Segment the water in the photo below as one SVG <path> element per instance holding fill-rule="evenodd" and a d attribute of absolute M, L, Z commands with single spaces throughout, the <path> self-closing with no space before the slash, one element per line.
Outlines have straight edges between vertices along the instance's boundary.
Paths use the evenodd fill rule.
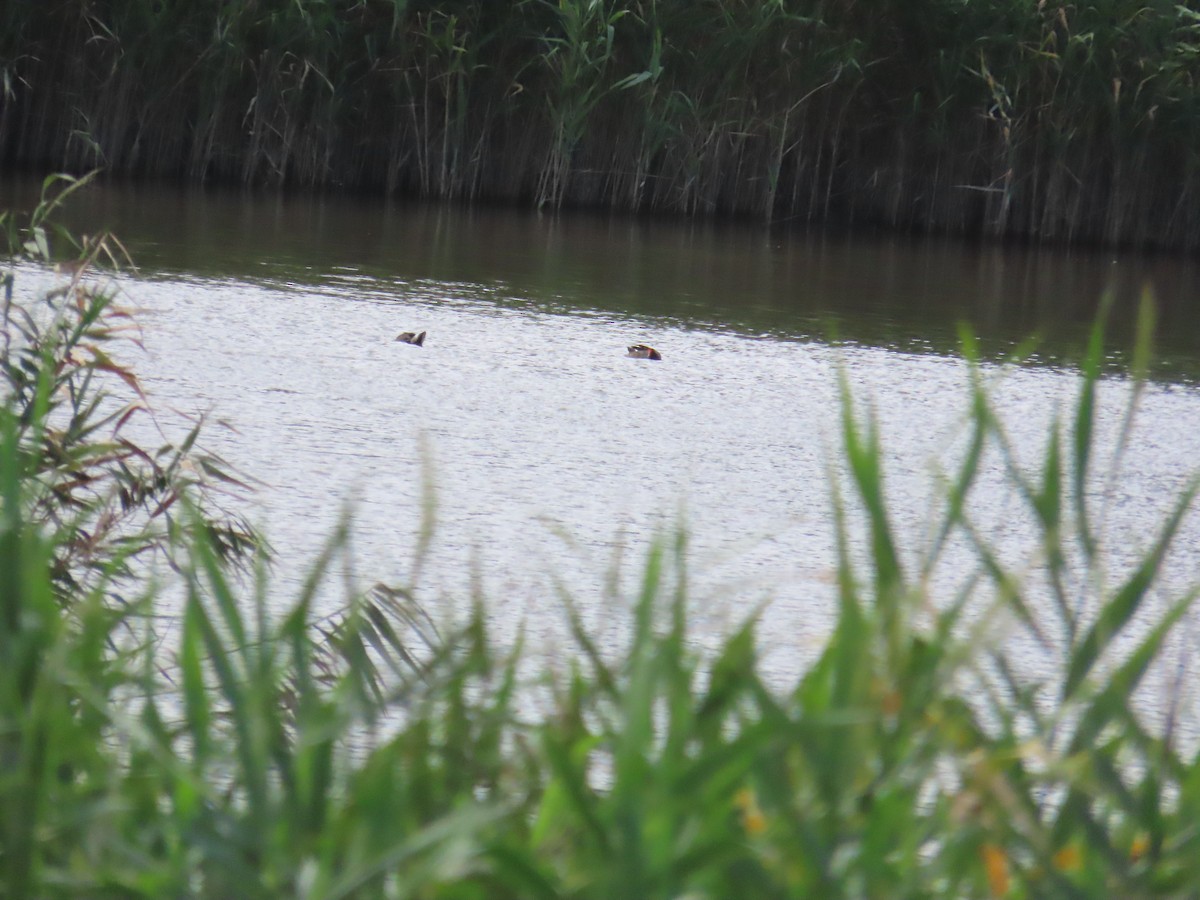
<path fill-rule="evenodd" d="M 768 234 L 760 229 L 381 204 L 366 200 L 295 199 L 110 187 L 89 189 L 69 211 L 76 228 L 116 230 L 141 268 L 140 278 L 121 280 L 130 302 L 143 309 L 145 357 L 132 359 L 161 409 L 210 416 L 207 443 L 260 483 L 252 512 L 278 551 L 277 603 L 286 603 L 345 508 L 354 511 L 354 583 L 410 583 L 433 611 L 460 610 L 479 589 L 499 633 L 510 637 L 523 622 L 534 645 L 553 656 L 564 651 L 563 593 L 572 595 L 596 630 L 615 629 L 653 537 L 685 524 L 698 641 L 710 643 L 761 603 L 771 676 L 784 685 L 814 657 L 831 624 L 834 551 L 830 479 L 841 481 L 839 371 L 880 426 L 893 520 L 911 566 L 929 539 L 928 524 L 940 494 L 934 472 L 952 466 L 966 436 L 968 370 L 955 354 L 959 322 L 970 322 L 990 360 L 999 360 L 1033 332 L 1043 335 L 1028 364 L 1008 370 L 989 363 L 998 409 L 1023 460 L 1039 462 L 1054 415 L 1068 415 L 1080 385 L 1073 366 L 1102 292 L 1111 288 L 1117 298 L 1110 374 L 1101 386 L 1100 461 L 1115 445 L 1128 384 L 1122 369 L 1133 299 L 1151 281 L 1162 306 L 1158 365 L 1140 411 L 1125 467 L 1105 495 L 1114 580 L 1131 566 L 1195 468 L 1200 415 L 1197 261 L 1101 252 L 1053 253 L 925 240 Z M 969 504 L 976 523 L 1013 563 L 1037 557 L 1033 531 L 992 457 Z M 1163 583 L 1180 591 L 1196 576 L 1197 525 L 1188 521 Z M 415 564 L 425 476 L 436 486 L 437 522 L 429 554 Z M 967 555 L 957 546 L 934 578 L 935 593 L 945 598 L 966 574 Z M 663 362 L 626 359 L 623 348 L 639 341 L 659 348 Z M 423 349 L 392 341 L 404 329 L 429 332 Z M 622 599 L 605 589 L 617 559 Z M 166 412 L 159 421 L 180 434 L 185 425 Z M 1194 627 L 1176 641 L 1182 652 L 1194 645 Z M 324 602 L 335 607 L 341 590 L 331 584 Z"/>

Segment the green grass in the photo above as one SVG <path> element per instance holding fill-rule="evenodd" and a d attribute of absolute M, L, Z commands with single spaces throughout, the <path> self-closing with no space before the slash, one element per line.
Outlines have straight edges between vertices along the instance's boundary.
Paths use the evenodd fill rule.
<path fill-rule="evenodd" d="M 365 189 L 409 196 L 708 215 L 736 215 L 776 222 L 870 225 L 1061 242 L 1086 241 L 1196 249 L 1200 244 L 1200 88 L 1195 77 L 1200 12 L 1171 0 L 870 0 L 488 0 L 260 0 L 252 3 L 170 0 L 77 4 L 11 0 L 0 15 L 0 161 L 41 170 L 105 168 L 113 173 L 233 183 Z"/>
<path fill-rule="evenodd" d="M 140 400 L 135 375 L 112 355 L 80 352 L 89 342 L 118 340 L 106 324 L 118 307 L 78 273 L 50 297 L 26 297 L 8 268 L 0 451 L 0 897 L 616 898 L 751 897 L 1191 897 L 1200 892 L 1200 764 L 1176 739 L 1182 709 L 1152 730 L 1131 699 L 1152 668 L 1174 663 L 1163 648 L 1196 595 L 1162 596 L 1157 574 L 1196 489 L 1185 491 L 1139 560 L 1107 585 L 1103 509 L 1086 489 L 1095 475 L 1119 466 L 1126 445 L 1100 460 L 1094 433 L 1102 338 L 1099 324 L 1084 361 L 1074 416 L 1051 429 L 1036 466 L 1022 466 L 989 399 L 983 370 L 972 361 L 969 439 L 946 484 L 928 548 L 903 547 L 891 524 L 882 471 L 883 439 L 843 388 L 843 482 L 830 478 L 838 550 L 836 627 L 815 660 L 786 691 L 764 684 L 753 618 L 702 656 L 689 640 L 686 534 L 664 534 L 648 551 L 625 646 L 603 653 L 567 602 L 576 647 L 565 668 L 524 677 L 522 646 L 499 648 L 488 634 L 483 602 L 459 624 L 435 634 L 410 591 L 378 586 L 330 619 L 313 618 L 314 587 L 347 551 L 346 526 L 332 535 L 303 589 L 280 614 L 267 615 L 272 570 L 251 533 L 231 542 L 211 494 L 229 480 L 194 480 L 202 434 L 162 451 L 119 453 L 120 399 Z M 1000 466 L 1017 487 L 1022 516 L 1041 538 L 1035 558 L 1005 563 L 972 518 L 972 489 L 985 467 Z M 1011 633 L 1044 634 L 1059 664 L 1039 679 L 1024 673 L 992 626 L 1003 620 Z M 39 257 L 59 245 L 47 218 L 53 199 L 27 219 L 6 218 L 18 252 Z M 152 547 L 172 561 L 183 595 L 166 597 L 132 560 Z M 930 593 L 951 545 L 970 547 L 974 560 L 953 596 Z M 97 522 L 134 499 L 123 529 L 106 533 Z M 1135 349 L 1135 375 L 1145 371 L 1149 313 Z M 1128 436 L 1142 383 L 1135 377 L 1124 430 Z M 93 266 L 104 240 L 80 249 Z M 157 630 L 164 614 L 177 622 L 167 637 Z M 24 316 L 46 307 L 45 328 Z M 154 496 L 129 489 L 147 479 Z"/>

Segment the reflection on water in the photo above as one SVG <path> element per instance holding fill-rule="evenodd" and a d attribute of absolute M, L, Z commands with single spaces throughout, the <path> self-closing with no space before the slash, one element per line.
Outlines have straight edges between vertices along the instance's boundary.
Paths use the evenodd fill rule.
<path fill-rule="evenodd" d="M 87 193 L 71 213 L 82 226 L 117 230 L 149 277 L 126 283 L 133 301 L 145 309 L 147 359 L 139 366 L 156 401 L 188 412 L 212 411 L 237 430 L 210 429 L 210 444 L 267 485 L 259 497 L 285 586 L 294 587 L 348 501 L 356 510 L 355 577 L 405 582 L 412 574 L 424 466 L 432 467 L 439 497 L 437 536 L 418 585 L 426 598 L 461 604 L 476 570 L 500 631 L 511 634 L 524 621 L 535 641 L 552 650 L 563 638 L 562 590 L 573 594 L 598 628 L 609 622 L 606 574 L 624 547 L 628 587 L 653 533 L 682 519 L 691 531 L 692 583 L 699 619 L 714 634 L 768 600 L 765 632 L 776 674 L 785 679 L 811 659 L 830 623 L 834 542 L 829 512 L 830 476 L 839 477 L 839 370 L 881 424 L 893 521 L 906 547 L 920 549 L 938 490 L 934 462 L 948 465 L 965 436 L 967 370 L 953 355 L 958 320 L 968 320 L 997 357 L 1034 330 L 1043 333 L 1042 360 L 1056 363 L 1075 352 L 1106 286 L 1127 304 L 1151 278 L 1163 303 L 1164 366 L 1144 400 L 1124 475 L 1110 486 L 1106 509 L 1116 572 L 1145 544 L 1195 466 L 1200 399 L 1194 386 L 1198 269 L 1193 260 L 1025 250 L 886 238 L 855 241 L 712 226 L 379 205 L 361 202 L 105 188 Z M 1054 416 L 1067 414 L 1079 384 L 1069 368 L 1055 364 L 994 371 L 997 407 L 1030 465 L 1038 463 Z M 971 516 L 1013 561 L 1036 558 L 1038 547 L 998 466 L 990 467 L 971 497 Z M 1124 380 L 1113 376 L 1101 388 L 1101 452 L 1115 448 Z M 1200 534 L 1189 520 L 1166 580 L 1177 589 L 1193 577 Z M 959 547 L 933 583 L 945 596 L 970 571 Z M 662 363 L 626 359 L 624 346 L 641 341 L 661 349 Z M 423 349 L 393 342 L 405 330 L 429 332 Z"/>
<path fill-rule="evenodd" d="M 351 198 L 287 197 L 175 188 L 93 186 L 72 201 L 69 213 L 85 229 L 109 228 L 123 238 L 144 270 L 317 286 L 336 273 L 435 282 L 463 282 L 495 288 L 495 303 L 527 303 L 551 311 L 593 310 L 772 337 L 832 339 L 917 352 L 953 353 L 958 345 L 958 323 L 967 322 L 983 339 L 986 352 L 998 358 L 1029 337 L 1040 336 L 1035 359 L 1053 362 L 1074 357 L 1106 291 L 1117 299 L 1111 343 L 1116 356 L 1128 348 L 1136 299 L 1147 284 L 1153 287 L 1160 306 L 1159 374 L 1167 380 L 1200 376 L 1200 259 L 1100 250 L 1056 251 L 905 237 L 846 237 L 767 232 L 760 228 L 702 223 L 663 223 L 593 215 L 548 216 L 503 210 L 416 206 Z M 0 204 L 34 195 L 32 183 L 0 183 Z"/>

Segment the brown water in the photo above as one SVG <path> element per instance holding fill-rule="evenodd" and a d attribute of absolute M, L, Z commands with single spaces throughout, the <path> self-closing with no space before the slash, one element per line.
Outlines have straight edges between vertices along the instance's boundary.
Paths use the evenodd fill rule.
<path fill-rule="evenodd" d="M 1101 389 L 1097 492 L 1104 492 L 1114 579 L 1129 566 L 1197 465 L 1200 430 L 1200 267 L 1194 259 L 971 246 L 951 241 L 774 234 L 751 228 L 393 205 L 366 200 L 333 200 L 106 187 L 87 190 L 69 210 L 76 227 L 115 230 L 141 267 L 141 277 L 121 280 L 132 301 L 144 309 L 146 358 L 137 362 L 153 398 L 164 407 L 211 414 L 237 429 L 210 428 L 209 444 L 263 483 L 256 512 L 279 553 L 279 602 L 285 602 L 348 503 L 355 513 L 355 581 L 409 582 L 432 607 L 463 608 L 475 573 L 502 634 L 522 623 L 550 650 L 564 640 L 561 591 L 571 592 L 598 629 L 616 620 L 605 585 L 615 557 L 626 557 L 619 583 L 632 593 L 651 536 L 682 521 L 690 531 L 691 587 L 702 641 L 763 602 L 773 670 L 783 682 L 810 661 L 830 625 L 834 557 L 829 476 L 840 473 L 838 371 L 880 423 L 893 519 L 912 563 L 928 541 L 927 524 L 939 493 L 934 471 L 951 466 L 965 436 L 967 369 L 954 354 L 959 323 L 969 322 L 993 361 L 1036 332 L 1042 337 L 1028 365 L 989 368 L 998 409 L 1024 459 L 1039 461 L 1053 416 L 1067 414 L 1080 385 L 1071 365 L 1105 289 L 1116 293 L 1111 372 Z M 1121 472 L 1108 466 L 1128 387 L 1120 366 L 1133 300 L 1148 282 L 1160 301 L 1159 362 Z M 1037 557 L 1035 535 L 993 459 L 971 499 L 972 516 L 1014 564 Z M 438 487 L 438 520 L 432 547 L 419 570 L 414 565 L 424 467 Z M 1196 576 L 1200 529 L 1188 521 L 1164 583 L 1179 590 Z M 946 594 L 970 571 L 969 556 L 958 546 L 933 583 Z M 662 363 L 626 359 L 623 347 L 639 341 L 661 349 Z M 392 342 L 401 330 L 428 330 L 424 349 Z"/>
<path fill-rule="evenodd" d="M 1153 287 L 1159 307 L 1158 368 L 1165 380 L 1196 380 L 1200 372 L 1200 259 L 1103 250 L 1057 251 L 924 238 L 827 236 L 767 232 L 758 227 L 632 222 L 628 219 L 581 215 L 557 217 L 490 209 L 462 210 L 340 198 L 284 197 L 145 187 L 98 187 L 73 200 L 68 213 L 83 228 L 109 228 L 124 239 L 145 272 L 318 286 L 329 273 L 388 279 L 464 282 L 496 288 L 496 302 L 531 303 L 550 311 L 596 310 L 781 339 L 832 339 L 917 352 L 953 353 L 959 347 L 958 324 L 969 322 L 996 356 L 1037 335 L 1036 360 L 1055 361 L 1074 358 L 1107 290 L 1118 300 L 1109 341 L 1115 356 L 1128 349 L 1134 303 L 1145 286 Z M 0 184 L 0 203 L 13 196 L 30 201 L 34 184 Z"/>

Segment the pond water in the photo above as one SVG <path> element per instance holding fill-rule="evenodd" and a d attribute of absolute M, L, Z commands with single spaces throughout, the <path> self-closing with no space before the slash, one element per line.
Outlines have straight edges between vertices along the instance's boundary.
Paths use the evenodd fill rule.
<path fill-rule="evenodd" d="M 132 359 L 159 407 L 212 417 L 206 443 L 261 483 L 253 511 L 278 553 L 277 603 L 294 596 L 312 560 L 347 507 L 354 516 L 354 581 L 409 584 L 433 610 L 460 610 L 478 592 L 502 636 L 523 624 L 531 640 L 553 655 L 565 642 L 563 593 L 571 594 L 596 630 L 615 627 L 614 609 L 633 595 L 653 536 L 686 526 L 691 590 L 699 641 L 713 640 L 761 603 L 771 675 L 784 684 L 814 658 L 831 624 L 835 547 L 830 498 L 835 481 L 848 491 L 841 457 L 839 371 L 880 427 L 892 519 L 910 565 L 920 556 L 940 493 L 935 472 L 952 466 L 967 434 L 968 368 L 955 353 L 962 321 L 979 334 L 998 410 L 1023 461 L 1040 460 L 1054 416 L 1068 416 L 1080 383 L 1073 365 L 1105 290 L 1116 296 L 1110 373 L 1102 383 L 1096 497 L 1104 502 L 1114 581 L 1146 546 L 1200 460 L 1200 267 L 1195 260 L 1098 251 L 1054 252 L 923 239 L 769 233 L 759 228 L 427 207 L 357 199 L 289 197 L 93 185 L 73 201 L 68 216 L 75 228 L 116 231 L 141 269 L 120 284 L 143 315 L 145 356 Z M 1158 362 L 1120 473 L 1108 466 L 1130 384 L 1121 366 L 1135 299 L 1151 283 L 1159 300 Z M 992 456 L 970 501 L 973 520 L 1015 566 L 1038 555 L 1027 514 Z M 1194 517 L 1186 522 L 1163 584 L 1180 591 L 1196 577 L 1200 529 Z M 932 589 L 944 597 L 974 569 L 964 547 L 952 547 Z M 425 476 L 436 488 L 436 525 L 429 551 L 415 564 Z M 1035 332 L 1041 339 L 1025 364 L 1006 368 L 997 362 Z M 649 343 L 662 351 L 661 363 L 624 357 L 630 343 Z M 428 331 L 421 349 L 392 340 L 404 330 Z M 1179 635 L 1181 652 L 1195 648 L 1194 626 Z M 29 185 L 8 183 L 7 196 L 28 195 Z M 854 518 L 856 553 L 866 544 Z"/>

